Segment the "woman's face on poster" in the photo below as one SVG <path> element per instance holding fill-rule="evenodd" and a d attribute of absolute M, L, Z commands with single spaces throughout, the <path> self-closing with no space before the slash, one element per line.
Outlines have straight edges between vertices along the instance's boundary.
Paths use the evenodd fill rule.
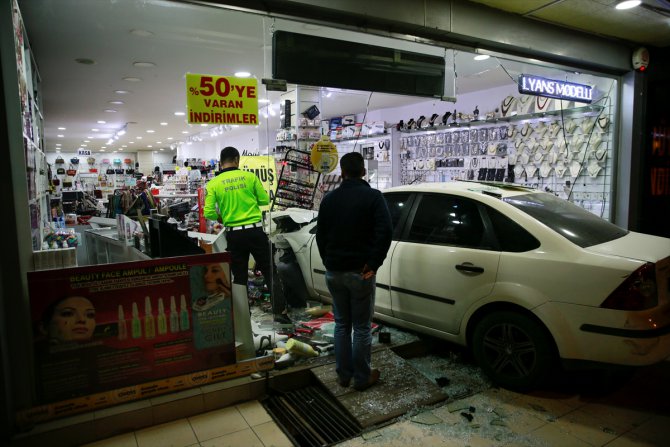
<path fill-rule="evenodd" d="M 230 284 L 222 264 L 210 264 L 206 266 L 206 270 L 204 276 L 204 281 L 206 290 L 210 295 L 214 293 L 221 293 L 230 289 Z"/>
<path fill-rule="evenodd" d="M 55 307 L 53 315 L 49 324 L 49 338 L 56 339 L 62 341 L 87 341 L 91 339 L 96 325 L 96 312 L 94 306 L 86 297 L 74 296 L 66 298 Z"/>

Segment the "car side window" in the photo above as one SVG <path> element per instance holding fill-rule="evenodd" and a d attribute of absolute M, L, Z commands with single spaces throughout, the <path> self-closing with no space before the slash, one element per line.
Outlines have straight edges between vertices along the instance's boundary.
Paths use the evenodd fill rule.
<path fill-rule="evenodd" d="M 454 196 L 443 194 L 425 194 L 421 199 L 412 222 L 407 241 L 414 242 L 441 245 L 448 245 L 481 248 L 484 243 L 485 228 L 477 204 L 472 201 Z"/>
<path fill-rule="evenodd" d="M 386 193 L 384 197 L 391 215 L 394 232 L 395 235 L 400 223 L 401 219 L 406 211 L 409 203 L 410 193 Z"/>
<path fill-rule="evenodd" d="M 538 248 L 541 244 L 536 238 L 514 221 L 500 212 L 490 207 L 486 207 L 487 213 L 491 222 L 493 229 L 501 251 L 512 252 L 524 252 Z"/>

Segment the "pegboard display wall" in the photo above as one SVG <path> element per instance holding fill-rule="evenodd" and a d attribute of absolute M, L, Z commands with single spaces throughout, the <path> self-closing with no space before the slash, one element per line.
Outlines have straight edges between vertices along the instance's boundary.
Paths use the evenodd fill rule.
<path fill-rule="evenodd" d="M 503 102 L 503 114 L 499 117 L 485 120 L 469 121 L 456 118 L 450 123 L 435 127 L 404 130 L 400 138 L 400 184 L 452 181 L 459 179 L 510 182 L 551 192 L 609 220 L 613 166 L 613 128 L 611 106 L 570 104 L 546 98 L 533 98 L 534 108 L 527 107 L 528 97 L 524 95 L 518 98 L 508 97 Z M 510 114 L 515 102 L 524 107 L 523 114 Z"/>

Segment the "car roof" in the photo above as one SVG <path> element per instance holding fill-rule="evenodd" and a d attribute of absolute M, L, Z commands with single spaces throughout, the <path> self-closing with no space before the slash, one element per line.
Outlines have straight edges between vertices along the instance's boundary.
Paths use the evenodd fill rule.
<path fill-rule="evenodd" d="M 540 191 L 512 183 L 476 181 L 459 180 L 450 182 L 430 182 L 399 186 L 385 189 L 383 193 L 398 192 L 426 192 L 449 193 L 457 193 L 461 195 L 471 195 L 482 194 L 495 197 L 502 198 L 533 193 L 543 193 Z"/>

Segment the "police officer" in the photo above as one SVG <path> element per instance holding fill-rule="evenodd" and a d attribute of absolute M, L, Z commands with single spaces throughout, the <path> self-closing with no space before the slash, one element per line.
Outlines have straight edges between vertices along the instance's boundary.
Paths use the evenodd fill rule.
<path fill-rule="evenodd" d="M 260 206 L 269 204 L 269 197 L 255 173 L 239 170 L 240 154 L 236 148 L 229 146 L 220 151 L 221 172 L 207 184 L 207 193 L 205 201 L 204 216 L 208 219 L 222 223 L 226 232 L 227 249 L 231 255 L 232 263 L 233 283 L 246 287 L 249 255 L 253 255 L 257 268 L 261 271 L 272 294 L 272 307 L 275 321 L 287 324 L 291 323 L 286 311 L 285 300 L 278 280 L 273 288 L 270 242 L 263 229 Z"/>

